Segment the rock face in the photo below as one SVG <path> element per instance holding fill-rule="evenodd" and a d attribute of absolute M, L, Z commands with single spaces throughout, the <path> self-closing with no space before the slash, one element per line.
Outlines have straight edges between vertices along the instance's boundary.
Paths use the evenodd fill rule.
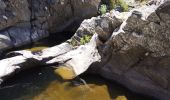
<path fill-rule="evenodd" d="M 117 82 L 125 86 L 134 92 L 152 96 L 159 99 L 164 100 L 169 100 L 170 96 L 170 52 L 170 20 L 170 1 L 159 1 L 159 3 L 153 3 L 153 5 L 149 5 L 143 6 L 137 9 L 134 9 L 129 12 L 120 13 L 113 11 L 104 15 L 100 17 L 97 17 L 83 21 L 72 40 L 73 41 L 74 39 L 78 41 L 85 35 L 91 35 L 95 33 L 99 34 L 99 40 L 95 42 L 97 42 L 98 46 L 98 50 L 101 56 L 101 62 L 95 63 L 90 67 L 89 72 L 95 73 L 99 74 L 104 77 Z M 76 42 L 78 46 L 80 42 Z"/>
<path fill-rule="evenodd" d="M 0 0 L 0 35 L 2 35 L 0 39 L 5 41 L 1 41 L 0 44 L 1 45 L 0 50 L 1 50 L 13 47 L 15 47 L 30 43 L 36 41 L 49 35 L 49 33 L 55 33 L 65 31 L 72 31 L 68 28 L 71 26 L 72 27 L 78 25 L 85 18 L 89 18 L 97 15 L 98 6 L 100 2 L 100 0 Z"/>
<path fill-rule="evenodd" d="M 151 5 L 145 5 L 137 9 L 134 9 L 129 12 L 125 12 L 121 13 L 114 11 L 114 10 L 102 16 L 96 17 L 83 21 L 73 37 L 65 43 L 48 49 L 45 49 L 41 51 L 36 53 L 24 50 L 11 53 L 15 55 L 10 58 L 4 59 L 0 61 L 0 65 L 2 65 L 0 72 L 1 76 L 0 83 L 3 78 L 9 75 L 13 74 L 18 70 L 23 70 L 29 67 L 35 67 L 35 65 L 39 65 L 58 64 L 62 66 L 67 67 L 71 73 L 75 73 L 70 77 L 81 74 L 87 70 L 90 65 L 89 72 L 98 74 L 106 78 L 117 82 L 123 85 L 133 91 L 139 93 L 151 96 L 161 100 L 169 100 L 170 96 L 170 30 L 170 1 L 166 0 L 159 0 Z M 19 27 L 24 27 L 24 25 L 28 25 L 30 24 L 18 25 L 16 28 L 8 28 L 9 31 L 6 31 L 0 36 L 2 38 L 0 42 L 4 41 L 2 47 L 14 45 L 11 43 L 12 37 L 17 36 L 12 32 L 20 32 L 16 29 Z M 89 43 L 85 43 L 85 45 L 81 45 L 85 40 L 85 42 L 93 35 Z M 22 28 L 22 32 L 29 33 L 26 28 Z M 61 2 L 62 6 L 66 3 Z M 29 38 L 24 41 L 29 41 Z M 36 22 L 36 18 L 33 22 Z M 29 63 L 34 63 L 32 65 Z M 11 30 L 16 30 L 14 31 L 10 31 Z"/>
<path fill-rule="evenodd" d="M 115 29 L 113 26 L 114 32 L 112 33 L 112 37 L 102 44 L 99 44 L 99 50 L 102 56 L 103 61 L 101 63 L 95 64 L 92 67 L 93 70 L 104 77 L 115 81 L 125 86 L 131 90 L 135 92 L 144 94 L 149 95 L 162 100 L 169 100 L 170 96 L 170 67 L 170 32 L 169 28 L 170 24 L 170 2 L 168 1 L 157 8 L 155 5 L 142 7 L 140 9 L 131 11 L 132 12 L 127 13 L 128 18 L 124 20 L 119 29 Z"/>

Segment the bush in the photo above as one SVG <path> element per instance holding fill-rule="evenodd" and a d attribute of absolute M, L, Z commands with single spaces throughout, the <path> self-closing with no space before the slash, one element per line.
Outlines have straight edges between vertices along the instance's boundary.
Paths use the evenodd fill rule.
<path fill-rule="evenodd" d="M 80 44 L 83 45 L 89 42 L 90 42 L 91 36 L 86 35 L 84 36 L 80 39 Z"/>
<path fill-rule="evenodd" d="M 105 14 L 107 11 L 107 6 L 104 4 L 102 4 L 99 9 L 100 14 Z"/>

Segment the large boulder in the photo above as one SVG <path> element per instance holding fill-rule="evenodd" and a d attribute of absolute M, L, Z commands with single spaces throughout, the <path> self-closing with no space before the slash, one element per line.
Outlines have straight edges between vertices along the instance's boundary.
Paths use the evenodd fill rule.
<path fill-rule="evenodd" d="M 74 26 L 79 24 L 83 19 L 93 17 L 91 16 L 96 16 L 98 11 L 98 7 L 100 2 L 100 0 L 27 0 L 29 1 L 32 8 L 32 16 L 31 16 L 34 21 L 33 20 L 34 25 L 38 27 L 42 27 L 47 28 L 50 32 L 51 33 L 62 32 L 63 30 L 66 31 L 71 31 L 72 28 L 76 27 Z M 70 27 L 71 24 L 71 29 L 69 28 L 67 27 Z M 76 26 L 77 27 L 79 26 Z"/>
<path fill-rule="evenodd" d="M 81 24 L 76 33 L 72 38 L 70 43 L 74 45 L 81 45 L 81 41 L 83 37 L 91 36 L 96 33 L 98 34 L 97 46 L 99 53 L 101 57 L 101 61 L 92 64 L 88 71 L 92 73 L 98 74 L 106 78 L 117 82 L 123 85 L 136 93 L 140 93 L 146 95 L 152 96 L 159 99 L 164 100 L 169 100 L 170 96 L 170 52 L 170 8 L 170 1 L 159 1 L 155 3 L 145 5 L 137 9 L 134 9 L 129 12 L 125 12 L 121 13 L 114 11 L 114 10 L 100 17 L 94 17 L 90 19 L 86 20 Z"/>
<path fill-rule="evenodd" d="M 4 50 L 9 48 L 16 47 L 30 43 L 38 40 L 48 36 L 50 32 L 51 33 L 62 34 L 61 32 L 65 31 L 69 32 L 74 30 L 71 29 L 76 29 L 83 19 L 92 17 L 97 15 L 98 7 L 100 0 L 0 0 L 0 35 L 5 35 L 6 38 L 0 36 L 0 40 L 6 40 L 0 42 L 0 50 Z M 7 46 L 6 41 L 10 41 L 9 42 Z"/>
<path fill-rule="evenodd" d="M 123 22 L 119 28 L 119 30 L 114 31 L 111 38 L 103 44 L 98 46 L 100 47 L 99 51 L 101 52 L 103 61 L 99 64 L 95 64 L 96 72 L 104 77 L 115 81 L 125 86 L 131 90 L 135 92 L 140 93 L 158 98 L 162 100 L 169 100 L 170 96 L 170 88 L 169 90 L 170 84 L 170 56 L 170 32 L 169 28 L 170 24 L 170 1 L 163 3 L 159 8 L 155 5 L 142 7 L 139 9 L 133 10 L 127 14 L 128 18 Z"/>

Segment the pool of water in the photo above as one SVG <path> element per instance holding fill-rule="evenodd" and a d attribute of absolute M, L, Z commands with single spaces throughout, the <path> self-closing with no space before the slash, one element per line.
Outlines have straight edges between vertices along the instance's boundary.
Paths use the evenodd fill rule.
<path fill-rule="evenodd" d="M 125 88 L 119 85 L 105 79 L 104 79 L 98 75 L 92 75 L 90 74 L 82 75 L 72 80 L 63 80 L 54 72 L 55 68 L 51 67 L 39 67 L 39 68 L 28 70 L 20 73 L 14 76 L 7 80 L 1 85 L 0 90 L 0 100 L 116 100 L 153 100 L 150 98 L 146 97 L 135 94 L 129 91 Z M 116 97 L 123 96 L 124 99 L 120 99 Z"/>
<path fill-rule="evenodd" d="M 86 73 L 72 80 L 62 80 L 61 77 L 56 74 L 56 70 L 57 69 L 52 66 L 48 66 L 44 67 L 45 66 L 39 66 L 39 67 L 21 72 L 12 77 L 11 77 L 2 84 L 0 86 L 0 100 L 154 100 L 151 98 L 132 93 L 125 88 L 120 85 L 110 81 L 103 78 L 98 75 L 86 74 Z M 34 44 L 34 46 L 28 46 L 15 49 L 18 50 L 25 49 L 33 51 L 38 51 L 42 49 L 47 48 L 54 45 L 54 44 L 58 44 L 55 42 L 49 41 L 51 39 L 48 39 L 48 40 Z"/>

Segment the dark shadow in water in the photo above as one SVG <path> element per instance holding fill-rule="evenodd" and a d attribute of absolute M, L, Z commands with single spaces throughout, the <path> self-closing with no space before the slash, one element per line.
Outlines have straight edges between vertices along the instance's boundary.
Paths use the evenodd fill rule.
<path fill-rule="evenodd" d="M 71 92 L 67 92 L 68 88 L 69 89 L 73 89 L 74 92 L 75 90 L 74 88 L 84 84 L 81 79 L 85 80 L 87 84 L 95 84 L 90 88 L 97 87 L 102 88 L 103 92 L 103 87 L 99 87 L 102 86 L 106 86 L 108 90 L 105 90 L 112 99 L 116 98 L 118 96 L 122 95 L 126 96 L 129 100 L 153 100 L 155 99 L 151 98 L 132 93 L 125 88 L 120 85 L 113 82 L 107 80 L 103 78 L 98 75 L 95 75 L 85 74 L 70 81 L 64 81 L 58 76 L 54 73 L 54 68 L 52 67 L 41 67 L 33 69 L 32 69 L 21 72 L 18 74 L 5 81 L 4 83 L 0 85 L 0 100 L 33 100 L 36 96 L 41 94 L 49 88 L 53 88 L 57 91 L 59 87 L 63 88 L 57 92 L 63 92 L 63 94 L 66 92 L 66 95 Z M 53 35 L 48 38 L 49 39 L 44 39 L 35 44 L 34 47 L 37 46 L 46 46 L 48 47 L 56 45 L 68 39 L 73 35 L 71 34 L 63 33 L 63 35 Z M 72 94 L 71 93 L 68 97 L 73 97 L 69 99 L 69 100 L 80 100 L 78 99 L 73 99 L 77 97 L 74 96 L 76 96 L 80 94 L 81 90 L 76 90 L 77 93 L 77 95 L 75 95 L 76 93 Z M 67 97 L 62 96 L 55 96 L 56 95 L 53 91 L 51 91 L 53 94 L 56 99 L 54 100 L 68 100 L 68 99 L 64 99 Z M 18 48 L 15 50 L 30 48 L 32 48 L 32 46 L 27 46 L 29 47 L 24 47 Z M 62 85 L 66 83 L 68 84 L 66 85 Z M 53 84 L 51 86 L 51 83 L 55 83 Z M 58 94 L 62 94 L 62 93 L 56 93 Z M 97 92 L 101 92 L 102 91 L 97 91 Z M 35 99 L 38 100 L 42 100 L 40 99 Z M 46 99 L 44 100 L 48 100 L 50 99 Z M 61 99 L 57 98 L 60 97 Z M 87 92 L 89 91 L 84 91 Z"/>
<path fill-rule="evenodd" d="M 123 95 L 127 97 L 128 99 L 129 100 L 153 100 L 155 99 L 151 98 L 135 94 L 129 91 L 125 88 L 120 85 L 107 80 L 97 75 L 84 74 L 77 78 L 73 80 L 69 81 L 64 81 L 58 76 L 54 73 L 54 68 L 50 67 L 41 67 L 43 68 L 38 68 L 25 71 L 18 74 L 7 80 L 1 85 L 0 92 L 0 100 L 33 100 L 36 96 L 41 94 L 46 90 L 49 88 L 49 86 L 55 90 L 59 92 L 63 92 L 63 94 L 63 95 L 66 94 L 70 93 L 68 97 L 73 97 L 69 99 L 70 100 L 80 100 L 78 99 L 74 99 L 76 95 L 69 92 L 66 92 L 70 89 L 76 88 L 77 87 L 84 84 L 80 78 L 86 81 L 87 85 L 91 84 L 95 84 L 89 87 L 95 90 L 95 86 L 96 87 L 106 86 L 108 90 L 104 90 L 107 91 L 108 91 L 108 96 L 109 94 L 111 98 L 115 98 L 118 96 Z M 56 98 L 55 100 L 69 100 L 64 98 L 66 98 L 66 97 L 62 95 L 62 93 L 56 93 L 61 95 L 58 96 L 53 92 L 53 89 L 49 94 L 45 94 L 45 96 L 51 95 L 52 94 Z M 78 95 L 80 94 L 81 90 L 76 90 Z M 60 89 L 61 86 L 64 86 L 65 89 Z M 66 85 L 62 85 L 66 83 L 69 83 Z M 55 83 L 51 86 L 50 84 L 53 83 Z M 44 99 L 47 100 L 52 100 L 50 99 Z M 40 99 L 35 99 L 38 100 L 42 100 Z M 102 91 L 98 91 L 96 92 L 100 92 Z M 84 91 L 87 92 L 89 91 Z M 95 97 L 90 97 L 93 98 Z"/>
<path fill-rule="evenodd" d="M 155 98 L 144 95 L 138 94 L 133 92 L 129 90 L 125 87 L 121 85 L 120 84 L 109 80 L 104 78 L 99 75 L 93 74 L 88 74 L 90 73 L 79 76 L 84 79 L 87 83 L 88 84 L 92 84 L 103 85 L 107 85 L 108 89 L 108 91 L 112 99 L 116 98 L 118 96 L 126 96 L 128 100 L 158 100 L 156 99 Z"/>
<path fill-rule="evenodd" d="M 18 100 L 30 100 L 35 96 L 41 93 L 41 91 L 42 91 L 47 88 L 48 85 L 52 82 L 58 80 L 56 81 L 62 82 L 61 78 L 55 74 L 54 73 L 53 68 L 49 67 L 50 68 L 45 67 L 43 68 L 38 68 L 25 71 L 21 72 L 18 74 L 7 80 L 1 85 L 0 92 L 0 100 L 13 100 L 24 96 L 29 94 L 29 97 L 24 98 Z"/>

